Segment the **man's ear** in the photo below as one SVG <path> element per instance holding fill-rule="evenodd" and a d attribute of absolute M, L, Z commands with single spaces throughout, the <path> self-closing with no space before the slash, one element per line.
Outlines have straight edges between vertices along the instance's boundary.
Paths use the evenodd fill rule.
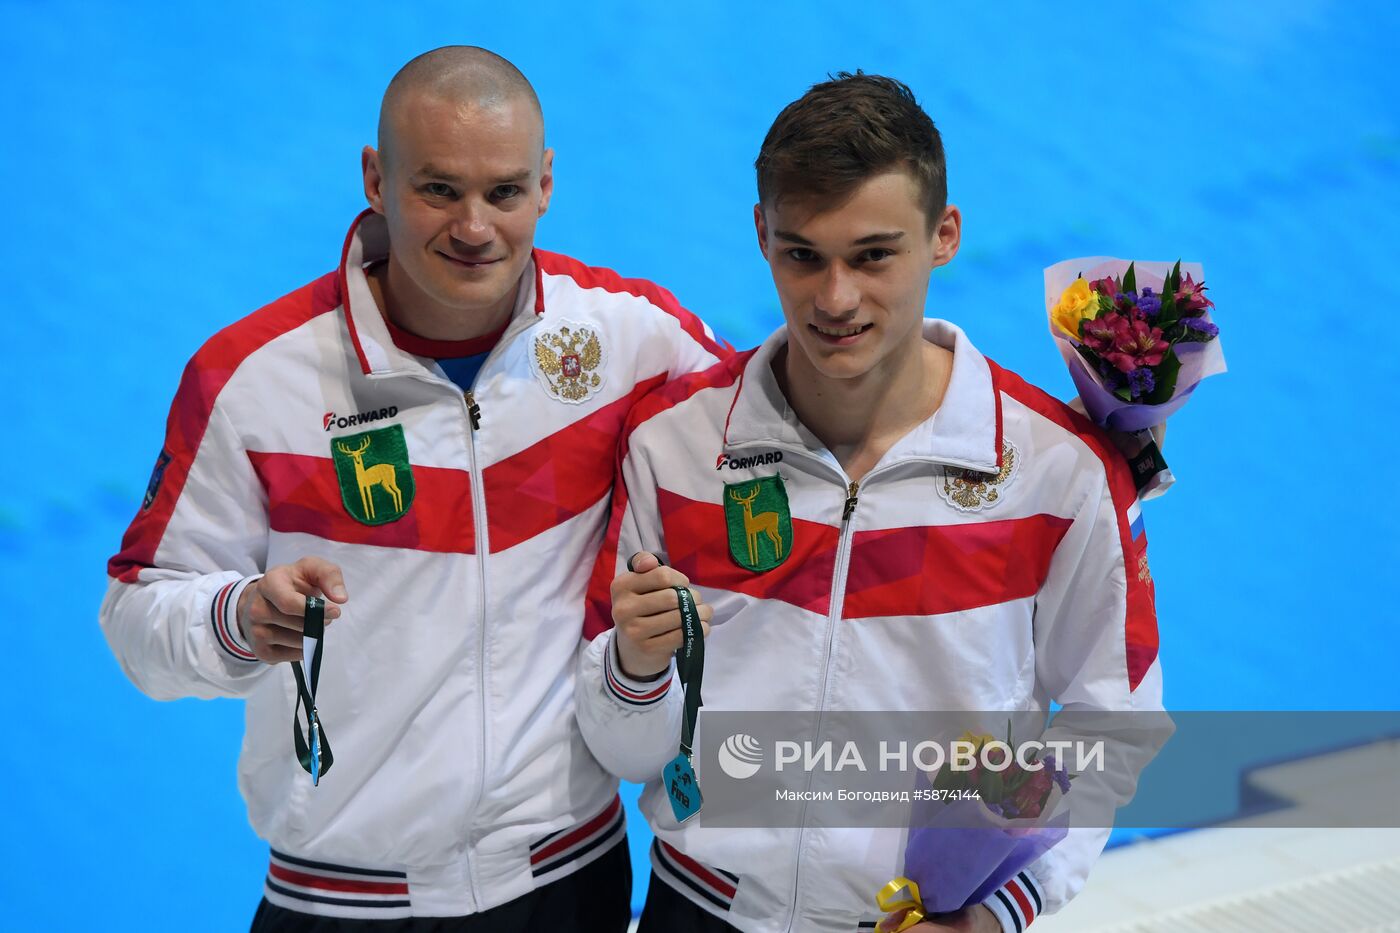
<path fill-rule="evenodd" d="M 768 257 L 767 237 L 767 227 L 761 203 L 754 205 L 754 220 L 759 249 L 766 261 Z"/>
<path fill-rule="evenodd" d="M 543 216 L 547 210 L 553 193 L 553 179 L 552 168 L 554 153 L 553 148 L 546 148 L 543 153 L 540 183 L 541 195 L 539 210 L 539 216 Z"/>
<path fill-rule="evenodd" d="M 381 156 L 373 147 L 366 145 L 362 151 L 362 170 L 365 195 L 371 209 L 380 214 L 384 214 L 382 189 L 384 178 Z"/>
<path fill-rule="evenodd" d="M 932 267 L 944 266 L 953 259 L 959 249 L 961 234 L 961 214 L 956 206 L 948 205 L 944 210 L 933 232 L 934 244 Z"/>

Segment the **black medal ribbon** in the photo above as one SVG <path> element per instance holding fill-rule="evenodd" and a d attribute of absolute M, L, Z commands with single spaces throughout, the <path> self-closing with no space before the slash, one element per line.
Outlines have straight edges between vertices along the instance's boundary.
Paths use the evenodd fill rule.
<path fill-rule="evenodd" d="M 693 756 L 693 737 L 699 709 L 702 705 L 701 690 L 703 678 L 705 640 L 703 636 L 701 621 L 693 595 L 687 586 L 675 586 L 682 625 L 683 643 L 676 653 L 677 674 L 683 689 L 684 699 L 684 714 L 680 744 L 680 751 L 689 758 Z"/>
<path fill-rule="evenodd" d="M 318 784 L 320 776 L 328 772 L 333 762 L 333 757 L 328 740 L 320 723 L 315 701 L 321 665 L 324 636 L 324 619 L 325 601 L 323 597 L 309 596 L 306 600 L 303 639 L 314 640 L 309 679 L 300 661 L 291 662 L 298 694 L 293 721 L 294 746 L 300 766 L 312 776 L 313 785 Z M 300 722 L 300 711 L 304 704 L 307 711 L 307 726 L 304 735 Z"/>

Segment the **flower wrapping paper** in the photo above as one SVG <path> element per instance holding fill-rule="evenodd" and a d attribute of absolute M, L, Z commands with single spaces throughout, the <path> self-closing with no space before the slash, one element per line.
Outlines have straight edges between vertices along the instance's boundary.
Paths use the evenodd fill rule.
<path fill-rule="evenodd" d="M 1122 432 L 1137 432 L 1165 422 L 1169 416 L 1184 406 L 1196 386 L 1207 377 L 1227 371 L 1219 337 L 1204 343 L 1178 343 L 1174 349 L 1182 365 L 1172 398 L 1160 405 L 1147 405 L 1122 401 L 1105 387 L 1099 375 L 1075 348 L 1075 344 L 1054 325 L 1050 315 L 1062 292 L 1080 276 L 1090 281 L 1106 277 L 1123 276 L 1131 261 L 1101 256 L 1066 260 L 1044 269 L 1047 325 L 1066 363 L 1088 417 L 1103 427 Z M 1135 274 L 1138 287 L 1149 286 L 1160 293 L 1174 262 L 1135 261 Z M 1182 262 L 1181 272 L 1198 282 L 1205 281 L 1201 264 Z M 1209 310 L 1203 316 L 1210 321 Z"/>
<path fill-rule="evenodd" d="M 1068 813 L 1062 811 L 1053 819 L 1007 819 L 992 812 L 978 799 L 925 805 L 911 826 L 904 856 L 904 876 L 917 883 L 925 912 L 944 913 L 984 901 L 1009 880 L 1066 837 Z"/>

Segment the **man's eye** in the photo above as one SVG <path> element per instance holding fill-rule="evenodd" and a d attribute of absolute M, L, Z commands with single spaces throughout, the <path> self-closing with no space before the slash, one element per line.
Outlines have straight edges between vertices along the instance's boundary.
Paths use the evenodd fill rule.
<path fill-rule="evenodd" d="M 814 261 L 816 256 L 812 250 L 805 248 L 798 247 L 789 249 L 786 252 L 787 256 L 792 260 L 799 263 L 808 263 Z"/>
<path fill-rule="evenodd" d="M 495 190 L 496 199 L 503 200 L 513 198 L 521 194 L 521 188 L 516 185 L 500 185 Z"/>
<path fill-rule="evenodd" d="M 435 182 L 429 182 L 423 186 L 423 191 L 431 196 L 445 198 L 452 197 L 455 193 L 451 186 L 445 183 Z"/>
<path fill-rule="evenodd" d="M 895 255 L 895 251 L 883 248 L 873 248 L 862 254 L 862 261 L 875 262 L 879 262 Z"/>

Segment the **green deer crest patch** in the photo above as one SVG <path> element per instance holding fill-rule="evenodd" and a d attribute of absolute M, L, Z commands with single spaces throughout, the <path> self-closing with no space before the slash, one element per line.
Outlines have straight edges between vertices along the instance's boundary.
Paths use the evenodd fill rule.
<path fill-rule="evenodd" d="M 413 501 L 415 487 L 402 425 L 393 426 L 332 439 L 331 448 L 344 506 L 352 517 L 363 524 L 378 525 L 395 521 L 406 513 Z"/>
<path fill-rule="evenodd" d="M 781 475 L 772 475 L 744 482 L 724 485 L 724 506 L 730 553 L 737 564 L 751 571 L 764 572 L 779 566 L 791 552 L 793 533 L 788 499 Z"/>

